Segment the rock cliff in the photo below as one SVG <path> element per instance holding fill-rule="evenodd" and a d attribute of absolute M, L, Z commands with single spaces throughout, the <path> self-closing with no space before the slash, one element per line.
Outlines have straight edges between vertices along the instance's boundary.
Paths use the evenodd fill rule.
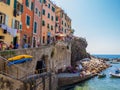
<path fill-rule="evenodd" d="M 76 61 L 80 60 L 84 58 L 90 58 L 90 54 L 87 53 L 86 48 L 88 44 L 85 38 L 81 38 L 80 36 L 80 38 L 77 37 L 73 38 L 73 39 L 71 43 L 71 53 L 72 53 L 71 57 L 72 65 L 74 65 Z"/>

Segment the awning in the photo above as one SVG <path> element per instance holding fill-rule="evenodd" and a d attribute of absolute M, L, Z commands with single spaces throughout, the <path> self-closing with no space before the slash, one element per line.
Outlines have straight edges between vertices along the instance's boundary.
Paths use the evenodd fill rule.
<path fill-rule="evenodd" d="M 55 36 L 65 37 L 67 35 L 65 34 L 64 34 L 59 33 L 55 34 Z"/>

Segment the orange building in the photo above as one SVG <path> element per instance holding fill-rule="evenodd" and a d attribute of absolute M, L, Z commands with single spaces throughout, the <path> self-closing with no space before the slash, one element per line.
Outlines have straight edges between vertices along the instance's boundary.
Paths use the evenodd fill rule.
<path fill-rule="evenodd" d="M 42 25 L 41 40 L 41 44 L 45 45 L 43 44 L 49 44 L 51 41 L 52 40 L 54 39 L 55 33 L 55 5 L 49 0 L 43 0 L 42 9 Z"/>
<path fill-rule="evenodd" d="M 26 43 L 30 45 L 32 45 L 32 41 L 33 27 L 33 21 L 34 17 L 33 19 L 34 4 L 34 0 L 23 0 L 23 13 L 21 17 L 22 21 L 22 26 L 21 37 L 21 41 L 20 39 L 21 43 L 21 47 L 22 46 Z"/>

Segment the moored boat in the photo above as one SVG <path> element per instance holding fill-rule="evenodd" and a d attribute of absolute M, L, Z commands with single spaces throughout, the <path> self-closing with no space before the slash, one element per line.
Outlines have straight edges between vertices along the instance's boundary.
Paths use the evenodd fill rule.
<path fill-rule="evenodd" d="M 102 73 L 104 74 L 98 74 L 98 78 L 102 78 L 106 77 L 106 74 Z"/>
<path fill-rule="evenodd" d="M 110 73 L 111 76 L 114 77 L 120 78 L 120 74 Z"/>

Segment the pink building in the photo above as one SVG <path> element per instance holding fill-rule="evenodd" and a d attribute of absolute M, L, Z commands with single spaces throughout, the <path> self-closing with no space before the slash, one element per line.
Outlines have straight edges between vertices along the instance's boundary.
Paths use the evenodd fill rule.
<path fill-rule="evenodd" d="M 41 44 L 44 44 L 42 45 L 47 44 L 48 44 L 54 39 L 55 33 L 55 5 L 49 0 L 43 0 L 42 15 L 42 29 L 41 40 Z"/>
<path fill-rule="evenodd" d="M 34 5 L 34 15 L 33 28 L 33 32 L 32 43 L 32 47 L 38 47 L 36 46 L 40 45 L 40 44 L 41 36 L 40 38 L 41 34 L 41 24 L 42 20 L 41 15 L 42 17 L 41 13 L 42 15 L 42 1 L 40 0 L 35 0 Z"/>

